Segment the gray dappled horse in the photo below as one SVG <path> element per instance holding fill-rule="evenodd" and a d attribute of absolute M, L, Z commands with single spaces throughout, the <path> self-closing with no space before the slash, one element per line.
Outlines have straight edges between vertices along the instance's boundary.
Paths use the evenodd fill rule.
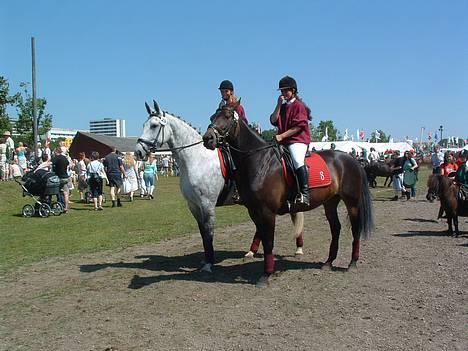
<path fill-rule="evenodd" d="M 205 257 L 202 267 L 203 271 L 211 272 L 214 262 L 214 254 L 213 243 L 215 220 L 215 209 L 218 198 L 223 189 L 225 182 L 221 172 L 220 162 L 217 151 L 209 150 L 203 146 L 201 135 L 191 126 L 179 118 L 161 110 L 158 104 L 153 99 L 154 111 L 146 102 L 145 105 L 149 116 L 144 125 L 143 132 L 135 148 L 135 156 L 139 159 L 145 159 L 150 152 L 157 151 L 163 145 L 168 145 L 180 169 L 180 188 L 191 212 L 197 222 L 203 242 Z M 294 236 L 302 238 L 303 222 L 303 213 L 291 215 L 294 225 Z M 298 247 L 295 254 L 302 254 L 302 247 Z M 253 252 L 249 251 L 245 257 L 253 257 Z"/>

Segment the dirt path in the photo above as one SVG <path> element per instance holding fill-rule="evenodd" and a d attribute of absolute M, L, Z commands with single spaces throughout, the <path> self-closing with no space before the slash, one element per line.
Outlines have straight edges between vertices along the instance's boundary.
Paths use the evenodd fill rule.
<path fill-rule="evenodd" d="M 306 214 L 306 233 L 305 256 L 293 257 L 294 247 L 289 232 L 289 218 L 279 218 L 276 247 L 278 273 L 268 289 L 257 289 L 253 284 L 263 270 L 262 258 L 243 263 L 242 257 L 249 245 L 254 228 L 250 223 L 218 232 L 215 245 L 219 262 L 212 276 L 195 271 L 201 259 L 201 241 L 198 234 L 149 246 L 50 261 L 23 268 L 0 279 L 0 350 L 278 350 L 468 350 L 468 303 L 466 294 L 468 283 L 468 224 L 465 218 L 461 220 L 462 237 L 455 239 L 443 235 L 444 224 L 433 221 L 438 206 L 421 201 L 396 203 L 375 201 L 377 229 L 373 238 L 362 245 L 358 271 L 346 272 L 341 269 L 330 272 L 320 270 L 319 261 L 326 259 L 330 234 L 322 208 Z M 350 257 L 351 236 L 346 227 L 343 232 L 337 267 L 346 267 Z"/>

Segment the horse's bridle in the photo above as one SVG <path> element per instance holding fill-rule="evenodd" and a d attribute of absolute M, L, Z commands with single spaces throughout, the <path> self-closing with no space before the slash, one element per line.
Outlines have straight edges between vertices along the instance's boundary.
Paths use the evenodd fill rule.
<path fill-rule="evenodd" d="M 216 148 L 226 143 L 226 139 L 231 135 L 234 137 L 236 137 L 238 133 L 239 122 L 239 117 L 237 113 L 234 109 L 230 108 L 224 108 L 222 107 L 217 109 L 215 113 L 212 117 L 212 121 L 208 127 L 208 129 L 212 129 L 216 137 Z M 229 121 L 228 125 L 224 128 L 218 127 L 215 123 L 219 116 L 219 114 L 223 109 L 231 113 L 232 113 L 232 117 L 229 117 Z"/>
<path fill-rule="evenodd" d="M 199 144 L 203 142 L 203 140 L 187 145 L 182 146 L 178 147 L 170 148 L 163 149 L 161 148 L 164 143 L 165 129 L 167 122 L 161 119 L 160 126 L 161 126 L 154 140 L 152 141 L 142 138 L 138 138 L 137 143 L 141 145 L 145 153 L 153 152 L 157 151 L 164 152 L 170 151 L 171 152 L 180 150 L 194 146 Z M 151 113 L 148 119 L 152 117 L 156 117 L 161 118 L 161 115 L 156 113 Z M 161 140 L 158 144 L 158 139 L 161 134 Z M 165 118 L 165 112 L 163 111 L 162 117 Z"/>
<path fill-rule="evenodd" d="M 145 139 L 142 138 L 138 138 L 137 142 L 141 145 L 143 149 L 146 153 L 150 152 L 154 152 L 164 144 L 164 132 L 166 123 L 160 123 L 160 128 L 154 140 L 152 141 Z M 163 111 L 163 116 L 159 114 L 155 113 L 150 114 L 148 119 L 153 118 L 151 117 L 165 117 L 165 113 Z M 161 142 L 159 143 L 159 147 L 158 146 L 158 142 L 157 142 L 160 135 L 162 135 Z M 145 147 L 149 147 L 148 149 Z"/>

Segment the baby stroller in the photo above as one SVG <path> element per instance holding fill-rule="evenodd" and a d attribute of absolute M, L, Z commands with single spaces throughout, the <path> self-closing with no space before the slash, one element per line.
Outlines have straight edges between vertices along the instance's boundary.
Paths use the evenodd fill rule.
<path fill-rule="evenodd" d="M 21 180 L 14 180 L 23 188 L 23 196 L 30 196 L 35 202 L 34 206 L 30 204 L 26 204 L 22 209 L 22 215 L 25 217 L 31 217 L 37 213 L 40 217 L 47 217 L 51 214 L 56 215 L 60 215 L 64 209 L 63 204 L 59 202 L 52 202 L 51 197 L 59 195 L 60 189 L 60 181 L 59 177 L 55 175 L 55 173 L 44 170 L 39 170 L 35 172 L 31 171 L 24 175 Z"/>
<path fill-rule="evenodd" d="M 86 204 L 94 203 L 93 202 L 93 198 L 88 184 L 88 187 L 84 194 L 84 200 Z M 106 201 L 106 197 L 103 191 L 102 196 L 102 202 L 105 203 Z"/>

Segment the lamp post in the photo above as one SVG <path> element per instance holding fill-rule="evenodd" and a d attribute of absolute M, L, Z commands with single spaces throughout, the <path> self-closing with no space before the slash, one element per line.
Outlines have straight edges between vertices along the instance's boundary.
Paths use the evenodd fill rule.
<path fill-rule="evenodd" d="M 440 134 L 440 145 L 443 146 L 442 143 L 442 139 L 443 139 L 442 135 L 443 131 L 443 127 L 441 124 L 439 128 Z"/>

